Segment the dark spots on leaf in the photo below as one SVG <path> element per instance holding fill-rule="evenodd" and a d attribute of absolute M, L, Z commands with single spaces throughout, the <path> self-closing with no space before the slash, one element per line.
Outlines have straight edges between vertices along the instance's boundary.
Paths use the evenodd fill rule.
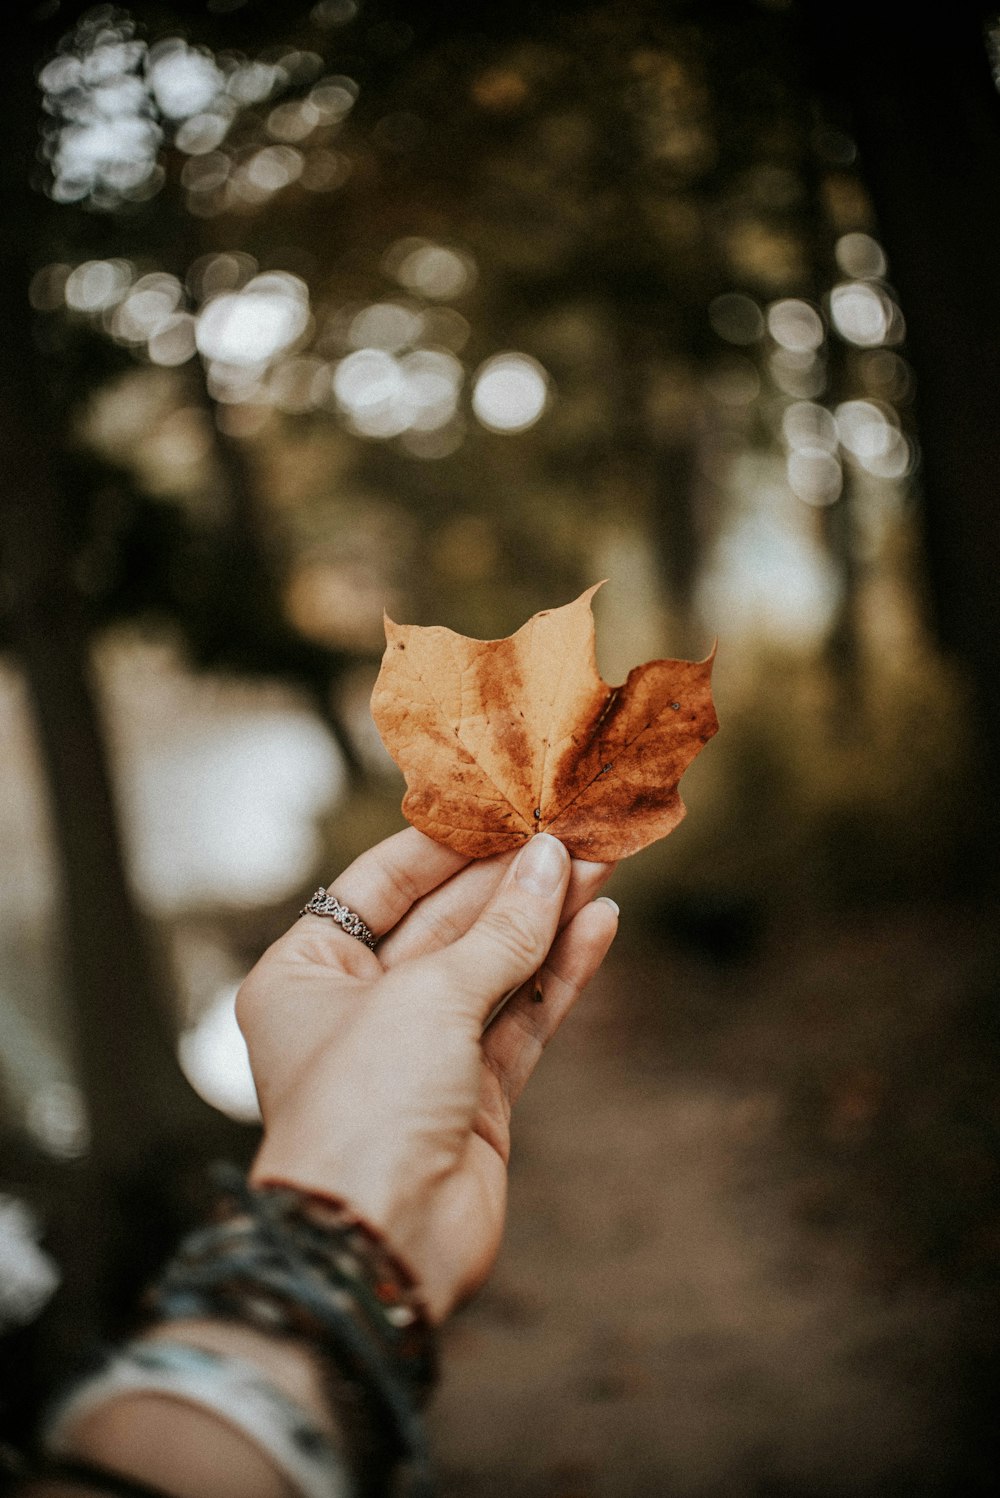
<path fill-rule="evenodd" d="M 533 992 L 533 1002 L 538 1003 L 542 1003 L 544 1000 L 544 996 L 540 986 L 536 985 Z"/>
<path fill-rule="evenodd" d="M 604 765 L 600 773 L 605 774 L 609 773 L 613 767 L 611 763 Z"/>
<path fill-rule="evenodd" d="M 401 651 L 405 651 L 406 647 L 405 642 L 397 642 L 397 648 Z"/>
<path fill-rule="evenodd" d="M 538 822 L 541 818 L 541 809 L 536 807 L 533 811 L 533 818 Z"/>
<path fill-rule="evenodd" d="M 671 709 L 675 711 L 680 711 L 680 703 L 676 701 L 672 701 L 670 705 Z"/>

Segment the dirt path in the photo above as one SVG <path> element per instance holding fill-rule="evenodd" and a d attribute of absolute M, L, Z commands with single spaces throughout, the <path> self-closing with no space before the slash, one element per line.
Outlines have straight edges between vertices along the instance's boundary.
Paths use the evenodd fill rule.
<path fill-rule="evenodd" d="M 515 1139 L 510 1228 L 499 1270 L 480 1299 L 452 1324 L 445 1350 L 446 1379 L 432 1418 L 445 1493 L 456 1498 L 744 1498 L 835 1498 L 976 1492 L 981 1430 L 965 1393 L 974 1359 L 994 1359 L 995 1339 L 972 1346 L 991 1293 L 979 1265 L 936 1263 L 934 1243 L 906 1213 L 934 1210 L 934 1167 L 901 1183 L 885 1136 L 948 1132 L 952 1094 L 938 1085 L 949 1042 L 993 955 L 987 923 L 974 913 L 910 914 L 798 938 L 787 934 L 746 966 L 727 969 L 675 953 L 610 969 L 569 1022 L 521 1105 Z M 971 1189 L 968 1224 L 979 1232 L 988 1213 L 988 1181 Z"/>

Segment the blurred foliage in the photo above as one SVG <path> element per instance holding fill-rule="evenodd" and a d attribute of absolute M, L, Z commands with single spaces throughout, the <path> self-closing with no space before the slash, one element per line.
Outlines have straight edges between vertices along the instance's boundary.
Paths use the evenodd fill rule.
<path fill-rule="evenodd" d="M 923 650 L 910 503 L 912 373 L 896 349 L 903 330 L 850 137 L 812 91 L 796 17 L 782 7 L 631 4 L 538 9 L 322 5 L 277 16 L 267 7 L 99 7 L 85 12 L 54 54 L 142 97 L 129 106 L 160 139 L 142 174 L 132 161 L 65 185 L 66 133 L 80 117 L 81 75 L 46 72 L 51 205 L 35 249 L 37 330 L 67 451 L 64 481 L 77 578 L 95 624 L 124 616 L 169 619 L 199 664 L 276 673 L 305 681 L 353 753 L 343 702 L 359 695 L 350 662 L 378 656 L 382 605 L 406 618 L 497 636 L 606 571 L 628 602 L 601 600 L 611 656 L 701 650 L 715 632 L 746 673 L 808 669 L 817 654 L 843 683 L 856 744 L 880 740 L 868 669 L 899 645 L 866 592 L 895 590 L 910 653 Z M 766 742 L 729 765 L 741 804 L 771 758 L 783 762 L 781 823 L 807 844 L 822 801 L 833 863 L 853 838 L 835 766 L 845 754 L 832 707 L 811 730 L 806 693 L 797 712 L 755 713 Z M 213 304 L 264 274 L 300 288 L 310 313 L 302 331 L 230 366 L 193 345 Z M 491 430 L 468 409 L 486 360 L 514 348 L 545 372 L 549 400 L 521 430 Z M 405 360 L 428 349 L 457 384 L 438 412 L 392 413 Z M 373 339 L 387 394 L 364 382 L 354 403 L 337 383 Z M 445 257 L 443 282 L 399 269 L 422 246 Z M 118 289 L 89 299 L 80 277 L 88 264 L 113 269 Z M 771 551 L 751 586 L 721 556 Z M 856 861 L 846 854 L 824 894 L 846 887 Z M 903 734 L 877 761 L 902 773 Z M 195 93 L 170 104 L 188 66 Z M 167 290 L 159 320 L 141 302 Z M 646 554 L 653 565 L 637 582 L 633 557 Z M 890 815 L 889 840 L 910 834 Z M 759 641 L 768 667 L 748 663 Z"/>
<path fill-rule="evenodd" d="M 346 555 L 344 571 L 361 551 L 385 593 L 405 572 L 410 613 L 496 634 L 590 573 L 603 530 L 626 520 L 652 545 L 677 633 L 684 636 L 701 555 L 726 517 L 725 467 L 735 448 L 774 443 L 782 409 L 797 395 L 884 395 L 884 381 L 906 381 L 892 355 L 878 362 L 836 336 L 817 353 L 767 344 L 760 326 L 725 343 L 707 316 L 713 299 L 736 290 L 765 303 L 791 297 L 819 300 L 831 284 L 836 236 L 871 227 L 871 209 L 848 163 L 854 149 L 842 132 L 822 128 L 798 79 L 795 34 L 786 17 L 751 6 L 709 8 L 695 26 L 684 9 L 638 4 L 613 12 L 602 6 L 572 7 L 559 17 L 511 8 L 474 18 L 447 9 L 428 19 L 374 7 L 329 30 L 320 6 L 258 54 L 258 67 L 292 56 L 311 84 L 322 67 L 357 76 L 358 100 L 345 119 L 307 129 L 287 113 L 311 100 L 292 68 L 263 104 L 239 106 L 217 151 L 187 155 L 168 140 L 153 175 L 124 200 L 95 192 L 55 209 L 37 259 L 68 267 L 109 254 L 127 265 L 127 282 L 168 275 L 197 303 L 197 271 L 211 255 L 231 257 L 238 282 L 259 268 L 303 277 L 312 299 L 311 330 L 272 361 L 270 393 L 252 382 L 244 400 L 212 409 L 212 377 L 199 399 L 199 361 L 165 374 L 155 411 L 143 413 L 135 380 L 120 384 L 118 459 L 170 514 L 184 564 L 194 536 L 224 551 L 227 507 L 243 512 L 256 488 L 257 546 L 283 581 L 313 560 Z M 499 348 L 524 347 L 550 372 L 556 397 L 543 422 L 516 439 L 457 419 L 453 436 L 405 429 L 399 440 L 345 438 L 343 405 L 300 398 L 292 371 L 283 400 L 277 366 L 314 357 L 329 365 L 352 346 L 351 315 L 390 300 L 426 324 L 426 342 L 454 345 L 469 373 Z M 65 425 L 77 433 L 113 368 L 147 356 L 141 335 L 124 335 L 114 302 L 41 321 Z M 478 274 L 453 307 L 400 293 L 385 256 L 408 236 L 422 236 L 471 254 Z M 157 41 L 177 31 L 176 16 L 142 6 L 135 12 L 98 12 L 112 29 Z M 78 528 L 101 553 L 127 547 L 130 525 L 98 508 Z M 245 45 L 249 22 L 242 9 L 231 17 L 188 19 L 191 42 L 222 44 L 226 32 Z M 246 171 L 275 149 L 291 153 L 291 180 L 250 188 Z M 152 477 L 134 431 L 165 435 L 159 473 Z M 92 597 L 114 610 L 117 568 L 87 579 Z M 184 625 L 184 600 L 151 579 L 151 597 Z M 333 150 L 343 176 L 307 188 Z M 94 43 L 94 22 L 86 19 L 74 39 L 78 51 Z M 332 642 L 350 631 L 330 619 L 324 629 Z M 231 605 L 227 587 L 205 590 Z M 233 446 L 246 455 L 235 478 Z M 275 147 L 275 133 L 300 143 Z"/>

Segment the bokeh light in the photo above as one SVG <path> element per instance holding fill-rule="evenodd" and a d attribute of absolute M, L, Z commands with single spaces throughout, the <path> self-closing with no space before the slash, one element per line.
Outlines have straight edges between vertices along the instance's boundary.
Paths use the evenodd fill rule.
<path fill-rule="evenodd" d="M 298 180 L 304 168 L 304 158 L 301 152 L 287 145 L 274 145 L 261 148 L 248 157 L 230 176 L 231 201 L 242 199 L 245 204 L 255 205 L 263 203 L 270 197 Z"/>
<path fill-rule="evenodd" d="M 397 242 L 386 255 L 383 263 L 386 270 L 406 289 L 432 300 L 454 300 L 469 291 L 477 278 L 475 264 L 471 256 L 456 249 L 417 238 L 409 238 Z"/>
<path fill-rule="evenodd" d="M 875 287 L 864 282 L 849 282 L 834 287 L 830 294 L 830 318 L 838 333 L 846 340 L 860 347 L 878 347 L 888 339 L 892 320 L 892 306 L 885 294 Z"/>
<path fill-rule="evenodd" d="M 912 397 L 914 385 L 913 373 L 907 361 L 898 354 L 887 349 L 881 349 L 863 354 L 860 365 L 863 384 L 869 392 L 897 404 L 904 403 Z"/>
<path fill-rule="evenodd" d="M 759 341 L 764 335 L 766 328 L 765 318 L 758 304 L 751 297 L 737 293 L 728 293 L 717 297 L 709 304 L 708 313 L 710 323 L 716 333 L 726 341 L 739 345 L 748 345 Z"/>
<path fill-rule="evenodd" d="M 196 354 L 196 321 L 190 313 L 178 312 L 162 320 L 150 333 L 147 344 L 147 353 L 152 363 L 163 367 L 177 367 L 191 359 Z"/>
<path fill-rule="evenodd" d="M 775 476 L 755 469 L 753 464 L 740 464 L 733 480 L 738 484 L 752 486 L 758 497 L 757 512 L 741 515 L 719 536 L 698 583 L 699 607 L 706 619 L 725 619 L 730 640 L 766 638 L 799 651 L 819 645 L 831 625 L 841 596 L 841 586 L 831 559 L 814 537 L 789 524 L 785 514 L 788 503 Z"/>
<path fill-rule="evenodd" d="M 788 405 L 782 417 L 782 433 L 790 449 L 802 451 L 836 452 L 839 440 L 836 423 L 831 413 L 824 407 L 812 402 L 803 401 Z"/>
<path fill-rule="evenodd" d="M 209 300 L 198 316 L 196 334 L 197 347 L 204 357 L 227 366 L 248 367 L 265 365 L 296 342 L 307 327 L 309 319 L 309 295 L 307 286 L 300 278 L 284 272 L 271 272 L 256 276 L 239 292 L 224 292 Z"/>
<path fill-rule="evenodd" d="M 906 437 L 897 429 L 891 427 L 884 451 L 860 460 L 868 472 L 875 477 L 890 480 L 900 480 L 913 470 L 915 457 L 913 447 Z"/>
<path fill-rule="evenodd" d="M 772 303 L 767 312 L 767 328 L 774 341 L 784 349 L 795 354 L 810 354 L 823 344 L 825 333 L 823 322 L 815 307 L 800 299 L 788 298 Z"/>
<path fill-rule="evenodd" d="M 522 353 L 510 352 L 496 355 L 484 362 L 475 373 L 473 385 L 472 405 L 474 413 L 482 425 L 495 432 L 514 433 L 523 431 L 534 425 L 544 412 L 549 399 L 549 381 L 546 371 L 536 360 Z"/>
<path fill-rule="evenodd" d="M 124 343 L 145 344 L 175 313 L 184 295 L 183 287 L 176 277 L 163 273 L 152 273 L 138 279 L 119 303 L 112 316 L 110 325 L 113 336 Z"/>
<path fill-rule="evenodd" d="M 351 161 L 345 154 L 327 149 L 312 150 L 305 160 L 301 176 L 299 180 L 302 187 L 313 193 L 327 192 L 341 186 L 350 176 L 352 166 Z"/>
<path fill-rule="evenodd" d="M 54 1261 L 38 1246 L 41 1228 L 29 1206 L 19 1199 L 6 1193 L 0 1195 L 0 1334 L 34 1320 L 59 1286 L 61 1275 Z"/>
<path fill-rule="evenodd" d="M 891 409 L 868 401 L 856 400 L 843 403 L 836 408 L 835 417 L 842 445 L 858 462 L 862 468 L 873 476 L 886 479 L 901 479 L 912 468 L 913 456 L 911 445 L 899 429 L 897 419 Z"/>
<path fill-rule="evenodd" d="M 436 430 L 449 422 L 455 413 L 464 375 L 462 365 L 452 354 L 442 350 L 418 349 L 407 355 L 402 362 L 409 397 L 415 407 L 411 425 L 415 430 L 428 431 Z"/>
<path fill-rule="evenodd" d="M 188 190 L 195 193 L 212 192 L 223 186 L 228 178 L 231 168 L 230 158 L 222 153 L 211 149 L 204 154 L 197 154 L 184 164 L 181 173 L 181 183 Z"/>
<path fill-rule="evenodd" d="M 318 720 L 302 706 L 278 708 L 241 703 L 235 690 L 228 701 L 210 682 L 198 697 L 196 685 L 162 673 L 146 687 L 131 685 L 136 702 L 146 705 L 146 720 L 129 724 L 130 742 L 146 744 L 144 754 L 130 753 L 123 782 L 132 831 L 131 856 L 135 879 L 144 896 L 159 910 L 177 912 L 198 903 L 231 904 L 287 899 L 319 851 L 316 819 L 335 803 L 344 785 L 344 770 L 337 748 Z"/>
<path fill-rule="evenodd" d="M 884 277 L 888 268 L 885 254 L 880 244 L 868 234 L 861 232 L 851 232 L 841 236 L 835 244 L 835 256 L 837 264 L 844 275 L 856 280 L 872 280 Z"/>
<path fill-rule="evenodd" d="M 175 143 L 178 149 L 193 157 L 197 157 L 213 152 L 224 140 L 228 132 L 231 121 L 230 113 L 220 110 L 197 114 L 183 121 L 179 126 L 175 135 Z"/>
<path fill-rule="evenodd" d="M 84 1098 L 79 1088 L 72 1082 L 59 1080 L 46 1083 L 35 1089 L 28 1102 L 26 1113 L 26 1124 L 30 1133 L 45 1152 L 58 1159 L 76 1159 L 86 1154 L 90 1144 L 90 1130 Z"/>
<path fill-rule="evenodd" d="M 284 74 L 272 63 L 261 60 L 245 60 L 238 64 L 229 74 L 226 80 L 226 93 L 240 105 L 250 105 L 264 102 L 285 83 Z"/>
<path fill-rule="evenodd" d="M 51 196 L 61 203 L 77 202 L 89 197 L 107 207 L 156 185 L 157 155 L 163 136 L 154 105 L 141 70 L 146 59 L 146 45 L 134 37 L 134 23 L 124 17 L 117 23 L 96 13 L 82 18 L 65 50 L 42 69 L 38 79 L 48 119 L 44 147 L 52 172 Z"/>
<path fill-rule="evenodd" d="M 356 350 L 368 347 L 395 352 L 417 343 L 423 327 L 423 317 L 419 309 L 396 302 L 380 302 L 364 308 L 352 318 L 347 333 L 347 344 Z"/>
<path fill-rule="evenodd" d="M 891 433 L 894 429 L 886 410 L 872 402 L 861 400 L 852 400 L 840 404 L 836 409 L 835 418 L 840 440 L 845 449 L 860 459 L 867 460 L 878 456 L 885 452 L 891 440 Z"/>
<path fill-rule="evenodd" d="M 193 1026 L 179 1036 L 177 1051 L 181 1068 L 194 1089 L 209 1104 L 230 1117 L 245 1123 L 259 1122 L 261 1116 L 246 1045 L 236 1019 L 235 1011 L 236 987 L 225 987 Z"/>
<path fill-rule="evenodd" d="M 66 284 L 73 270 L 72 266 L 63 262 L 54 262 L 40 268 L 32 277 L 29 286 L 29 303 L 37 311 L 49 312 L 59 310 L 66 302 Z"/>
<path fill-rule="evenodd" d="M 334 375 L 333 388 L 337 401 L 353 430 L 361 435 L 386 439 L 398 436 L 410 430 L 429 432 L 446 426 L 454 417 L 464 376 L 461 364 L 451 353 L 441 350 L 417 349 L 400 358 L 385 348 L 370 347 L 357 350 L 339 362 Z"/>
<path fill-rule="evenodd" d="M 422 330 L 424 341 L 431 346 L 445 348 L 457 353 L 465 347 L 471 334 L 471 327 L 466 318 L 452 308 L 439 306 L 424 309 Z"/>
<path fill-rule="evenodd" d="M 318 124 L 328 125 L 341 122 L 353 107 L 359 95 L 359 86 L 355 80 L 342 74 L 321 79 L 311 90 L 306 101 L 311 113 L 315 115 Z"/>
<path fill-rule="evenodd" d="M 91 313 L 99 312 L 116 305 L 124 295 L 131 283 L 134 272 L 130 263 L 122 260 L 85 261 L 70 272 L 64 283 L 65 305 L 76 311 Z"/>
<path fill-rule="evenodd" d="M 331 28 L 346 25 L 357 15 L 358 5 L 355 0 L 318 0 L 309 14 L 316 25 Z"/>
<path fill-rule="evenodd" d="M 276 104 L 268 119 L 270 134 L 285 148 L 323 126 L 336 126 L 352 108 L 358 89 L 353 80 L 340 76 L 318 79 L 324 64 L 318 53 L 293 49 L 276 61 L 219 56 L 176 35 L 148 45 L 136 36 L 136 24 L 125 12 L 99 6 L 84 16 L 38 77 L 48 118 L 43 149 L 52 169 L 51 195 L 60 203 L 87 201 L 93 206 L 112 210 L 128 200 L 140 201 L 157 193 L 167 177 L 158 156 L 166 141 L 195 161 L 219 151 L 240 111 L 268 101 L 285 88 L 315 83 L 307 98 Z M 196 216 L 207 217 L 240 200 L 258 202 L 304 174 L 301 156 L 267 156 L 260 150 L 228 178 L 216 161 L 212 172 L 187 172 L 182 178 Z M 314 170 L 310 190 L 321 190 Z"/>
<path fill-rule="evenodd" d="M 844 484 L 840 462 L 832 453 L 825 449 L 801 447 L 790 452 L 787 459 L 787 474 L 789 486 L 794 494 L 806 503 L 819 507 L 834 503 L 840 496 Z"/>
<path fill-rule="evenodd" d="M 358 350 L 340 362 L 335 372 L 333 386 L 338 403 L 355 430 L 364 435 L 384 438 L 400 435 L 409 424 L 409 410 L 405 399 L 404 378 L 400 364 L 392 354 L 383 349 L 369 348 Z"/>
<path fill-rule="evenodd" d="M 247 284 L 260 270 L 257 262 L 250 254 L 240 251 L 207 254 L 194 261 L 188 270 L 186 280 L 189 291 L 195 299 L 204 302 L 221 292 L 235 290 Z"/>
<path fill-rule="evenodd" d="M 401 435 L 400 444 L 409 455 L 421 461 L 431 461 L 446 458 L 460 448 L 466 436 L 466 423 L 458 413 L 450 421 L 432 429 L 420 429 L 414 426 Z"/>
<path fill-rule="evenodd" d="M 152 96 L 161 114 L 171 120 L 183 120 L 205 111 L 217 98 L 224 86 L 224 76 L 210 53 L 203 49 L 190 47 L 182 38 L 167 38 L 150 48 L 146 57 L 146 78 Z"/>

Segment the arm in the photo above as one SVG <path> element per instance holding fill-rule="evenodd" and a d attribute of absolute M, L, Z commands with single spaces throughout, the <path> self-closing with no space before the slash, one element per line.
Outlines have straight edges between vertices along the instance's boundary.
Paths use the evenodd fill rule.
<path fill-rule="evenodd" d="M 470 864 L 409 828 L 358 859 L 333 886 L 339 899 L 361 913 L 381 939 L 377 954 L 324 917 L 305 915 L 263 958 L 242 988 L 238 1005 L 266 1125 L 250 1183 L 264 1190 L 281 1185 L 346 1203 L 384 1242 L 419 1288 L 430 1320 L 437 1324 L 486 1277 L 498 1251 L 505 1209 L 511 1108 L 556 1029 L 599 964 L 616 931 L 616 906 L 594 896 L 611 871 L 607 865 L 573 864 L 555 838 L 536 836 L 516 856 Z M 186 1498 L 282 1498 L 294 1489 L 258 1446 L 214 1415 L 171 1397 L 135 1394 L 102 1404 L 71 1431 L 75 1453 Z M 318 1429 L 342 1446 L 346 1436 L 321 1361 L 309 1344 L 210 1318 L 162 1325 L 147 1335 L 237 1356 L 256 1367 L 310 1416 Z"/>

